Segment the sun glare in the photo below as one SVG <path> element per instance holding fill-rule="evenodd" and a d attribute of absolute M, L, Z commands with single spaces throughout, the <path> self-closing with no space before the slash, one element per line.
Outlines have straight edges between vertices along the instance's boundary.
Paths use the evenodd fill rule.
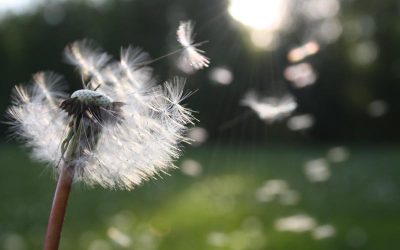
<path fill-rule="evenodd" d="M 253 29 L 271 31 L 279 30 L 282 25 L 285 11 L 286 11 L 287 0 L 230 0 L 229 12 L 233 18 L 247 26 Z"/>
<path fill-rule="evenodd" d="M 276 41 L 276 32 L 280 30 L 284 26 L 288 7 L 288 0 L 230 0 L 229 13 L 233 18 L 249 28 L 251 40 L 255 46 L 264 49 L 271 49 Z"/>

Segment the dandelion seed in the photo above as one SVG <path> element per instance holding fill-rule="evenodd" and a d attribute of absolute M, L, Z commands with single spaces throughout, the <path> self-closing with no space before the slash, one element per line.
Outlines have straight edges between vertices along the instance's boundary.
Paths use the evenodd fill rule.
<path fill-rule="evenodd" d="M 298 192 L 294 190 L 285 190 L 279 197 L 279 201 L 282 205 L 286 205 L 289 206 L 297 204 L 300 200 L 300 196 L 299 192 Z"/>
<path fill-rule="evenodd" d="M 299 64 L 293 65 L 286 68 L 284 72 L 284 75 L 287 80 L 292 82 L 293 86 L 296 88 L 303 88 L 307 86 L 311 85 L 315 83 L 317 79 L 317 75 L 312 65 L 308 63 L 301 63 Z"/>
<path fill-rule="evenodd" d="M 177 33 L 177 38 L 178 42 L 182 45 L 184 49 L 182 57 L 179 60 L 187 61 L 195 70 L 198 70 L 208 66 L 210 62 L 208 58 L 203 55 L 204 51 L 197 48 L 201 43 L 194 44 L 193 24 L 190 20 L 185 22 L 181 22 L 178 28 Z"/>
<path fill-rule="evenodd" d="M 267 122 L 268 123 L 272 123 L 278 120 L 280 120 L 288 116 L 297 108 L 297 104 L 292 96 L 287 95 L 281 98 L 266 98 L 260 99 L 254 91 L 249 91 L 241 101 L 241 104 L 250 108 L 259 116 L 259 118 Z"/>
<path fill-rule="evenodd" d="M 334 226 L 327 224 L 325 225 L 321 225 L 313 229 L 312 233 L 312 237 L 317 240 L 319 240 L 332 237 L 336 234 L 336 230 Z"/>
<path fill-rule="evenodd" d="M 181 170 L 183 174 L 194 177 L 197 177 L 201 175 L 203 170 L 202 167 L 202 165 L 198 162 L 194 160 L 190 159 L 186 159 L 188 160 L 184 160 L 181 164 Z"/>
<path fill-rule="evenodd" d="M 382 100 L 374 100 L 368 105 L 367 110 L 368 114 L 372 117 L 376 118 L 384 116 L 387 112 L 388 108 L 388 103 Z"/>
<path fill-rule="evenodd" d="M 309 231 L 316 227 L 317 223 L 315 219 L 306 214 L 298 214 L 291 216 L 287 217 L 276 220 L 275 224 L 275 228 L 279 231 L 286 231 L 298 233 Z"/>
<path fill-rule="evenodd" d="M 348 149 L 346 147 L 340 146 L 336 146 L 338 147 L 334 147 L 328 150 L 327 154 L 327 158 L 331 161 L 335 163 L 338 163 L 346 161 L 350 157 L 350 153 Z"/>
<path fill-rule="evenodd" d="M 90 243 L 90 244 L 88 248 L 90 250 L 111 250 L 112 248 L 110 244 L 106 241 L 101 239 L 97 239 Z"/>
<path fill-rule="evenodd" d="M 191 145 L 194 146 L 199 146 L 203 144 L 203 143 L 207 141 L 209 135 L 206 129 L 199 127 L 194 127 L 190 129 L 189 128 L 187 135 L 187 137 L 191 139 L 192 140 Z"/>
<path fill-rule="evenodd" d="M 114 242 L 120 246 L 124 248 L 127 248 L 131 246 L 132 242 L 131 238 L 129 236 L 122 232 L 118 229 L 114 227 L 110 227 L 107 231 L 107 234 L 110 239 Z"/>
<path fill-rule="evenodd" d="M 322 182 L 326 181 L 330 178 L 331 174 L 328 163 L 325 159 L 316 159 L 306 162 L 306 163 L 304 167 L 304 172 L 307 178 L 312 182 Z"/>
<path fill-rule="evenodd" d="M 288 184 L 286 181 L 278 179 L 273 179 L 265 182 L 261 187 L 256 190 L 255 196 L 258 202 L 270 202 L 276 199 L 283 205 L 294 205 L 300 201 L 300 195 L 297 191 L 290 189 Z"/>
<path fill-rule="evenodd" d="M 233 80 L 233 75 L 232 71 L 225 67 L 214 67 L 210 72 L 208 77 L 216 83 L 222 85 L 230 85 Z"/>
<path fill-rule="evenodd" d="M 227 243 L 229 239 L 228 235 L 225 234 L 221 232 L 210 232 L 207 236 L 207 243 L 213 246 L 218 247 L 223 247 Z"/>
<path fill-rule="evenodd" d="M 304 115 L 300 115 L 294 116 L 288 119 L 287 125 L 290 130 L 294 131 L 298 131 L 305 130 L 311 128 L 314 124 L 314 117 L 310 114 L 302 114 Z"/>
<path fill-rule="evenodd" d="M 65 52 L 64 54 L 67 61 L 71 64 L 76 66 L 79 70 L 81 74 L 83 79 L 86 80 L 89 78 L 93 81 L 92 84 L 100 84 L 104 83 L 103 74 L 100 72 L 103 68 L 110 60 L 111 56 L 106 53 L 102 52 L 92 41 L 88 40 L 83 40 L 81 41 L 77 41 L 71 44 L 65 48 Z"/>

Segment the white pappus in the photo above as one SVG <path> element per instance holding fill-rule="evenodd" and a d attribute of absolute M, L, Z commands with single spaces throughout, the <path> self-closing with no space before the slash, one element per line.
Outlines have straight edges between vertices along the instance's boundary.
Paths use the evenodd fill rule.
<path fill-rule="evenodd" d="M 192 124 L 193 118 L 190 110 L 181 105 L 181 101 L 188 96 L 183 91 L 185 80 L 177 77 L 161 86 L 156 86 L 152 74 L 152 70 L 146 63 L 151 60 L 146 53 L 134 48 L 122 49 L 120 61 L 113 61 L 112 57 L 97 48 L 88 40 L 71 43 L 65 50 L 66 59 L 80 71 L 85 82 L 84 89 L 76 91 L 69 97 L 65 91 L 65 84 L 60 76 L 49 72 L 38 73 L 33 78 L 33 83 L 30 87 L 17 86 L 14 92 L 12 105 L 8 111 L 15 135 L 24 140 L 36 159 L 50 163 L 59 172 L 61 168 L 68 166 L 72 168 L 74 180 L 83 182 L 89 185 L 99 185 L 107 188 L 124 189 L 131 189 L 148 179 L 167 171 L 173 167 L 173 162 L 180 154 L 180 143 L 189 141 L 184 135 L 188 124 Z M 73 156 L 66 157 L 66 149 L 71 146 L 73 136 L 77 136 Z"/>
<path fill-rule="evenodd" d="M 205 42 L 194 43 L 194 37 L 193 30 L 194 26 L 191 21 L 186 21 L 184 22 L 180 22 L 177 32 L 177 39 L 184 49 L 183 53 L 180 59 L 180 61 L 184 63 L 187 62 L 196 70 L 204 68 L 208 66 L 210 62 L 209 58 L 203 55 L 204 51 L 197 48 L 200 45 Z"/>
<path fill-rule="evenodd" d="M 241 101 L 241 105 L 246 106 L 253 110 L 259 117 L 261 119 L 268 123 L 272 123 L 283 118 L 287 117 L 297 108 L 297 104 L 293 96 L 289 95 L 286 95 L 280 98 L 271 97 L 267 98 L 261 98 L 253 91 L 249 91 L 244 97 Z"/>

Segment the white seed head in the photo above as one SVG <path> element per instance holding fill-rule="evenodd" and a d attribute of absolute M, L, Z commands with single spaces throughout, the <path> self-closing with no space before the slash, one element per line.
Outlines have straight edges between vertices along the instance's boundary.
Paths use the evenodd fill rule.
<path fill-rule="evenodd" d="M 26 140 L 27 144 L 33 151 L 34 156 L 55 166 L 61 161 L 61 143 L 66 137 L 70 122 L 70 118 L 64 110 L 58 108 L 61 102 L 65 102 L 74 98 L 83 103 L 98 106 L 98 112 L 106 112 L 110 117 L 117 116 L 107 108 L 110 104 L 123 103 L 118 111 L 118 116 L 123 117 L 116 122 L 97 122 L 94 128 L 93 116 L 77 112 L 81 116 L 79 125 L 82 130 L 75 156 L 67 162 L 74 167 L 74 179 L 90 185 L 99 185 L 107 188 L 120 189 L 131 189 L 145 181 L 169 170 L 174 167 L 173 160 L 179 157 L 181 149 L 179 143 L 190 141 L 184 136 L 188 124 L 192 124 L 193 118 L 190 110 L 181 105 L 181 101 L 187 97 L 183 90 L 184 86 L 184 78 L 175 78 L 162 86 L 154 86 L 154 82 L 151 68 L 137 65 L 146 60 L 147 55 L 136 49 L 127 49 L 122 51 L 120 62 L 113 62 L 109 56 L 98 49 L 94 50 L 87 41 L 73 43 L 66 51 L 67 56 L 73 64 L 77 66 L 89 82 L 101 83 L 96 91 L 85 89 L 75 91 L 69 99 L 63 91 L 58 79 L 47 73 L 41 79 L 40 85 L 36 84 L 29 88 L 16 87 L 13 104 L 9 110 L 15 133 Z M 61 164 L 55 170 L 59 171 L 65 164 Z M 98 85 L 88 84 L 92 88 Z"/>
<path fill-rule="evenodd" d="M 91 90 L 86 89 L 82 89 L 74 92 L 71 96 L 71 98 L 76 98 L 81 102 L 86 103 L 84 104 L 89 104 L 101 106 L 108 106 L 112 104 L 113 100 L 108 96 L 99 92 Z"/>

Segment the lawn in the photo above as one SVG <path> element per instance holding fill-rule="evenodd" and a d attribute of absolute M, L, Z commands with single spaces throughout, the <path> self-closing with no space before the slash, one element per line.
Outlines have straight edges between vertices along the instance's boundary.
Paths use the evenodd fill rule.
<path fill-rule="evenodd" d="M 377 250 L 394 249 L 399 242 L 400 222 L 400 148 L 392 146 L 382 147 L 348 146 L 350 155 L 347 160 L 335 163 L 328 160 L 330 176 L 326 181 L 311 182 L 304 173 L 304 164 L 309 160 L 326 157 L 329 147 L 281 146 L 238 147 L 209 145 L 199 148 L 188 148 L 180 161 L 191 159 L 200 163 L 202 168 L 188 166 L 186 174 L 178 169 L 149 182 L 133 191 L 114 191 L 88 187 L 77 183 L 73 188 L 64 227 L 61 249 L 140 249 L 187 250 L 224 249 L 243 250 L 270 249 L 274 250 L 353 249 L 366 249 Z M 0 171 L 0 249 L 41 249 L 56 180 L 50 170 L 32 162 L 24 151 L 15 146 L 2 145 L 0 149 L 1 166 Z"/>

